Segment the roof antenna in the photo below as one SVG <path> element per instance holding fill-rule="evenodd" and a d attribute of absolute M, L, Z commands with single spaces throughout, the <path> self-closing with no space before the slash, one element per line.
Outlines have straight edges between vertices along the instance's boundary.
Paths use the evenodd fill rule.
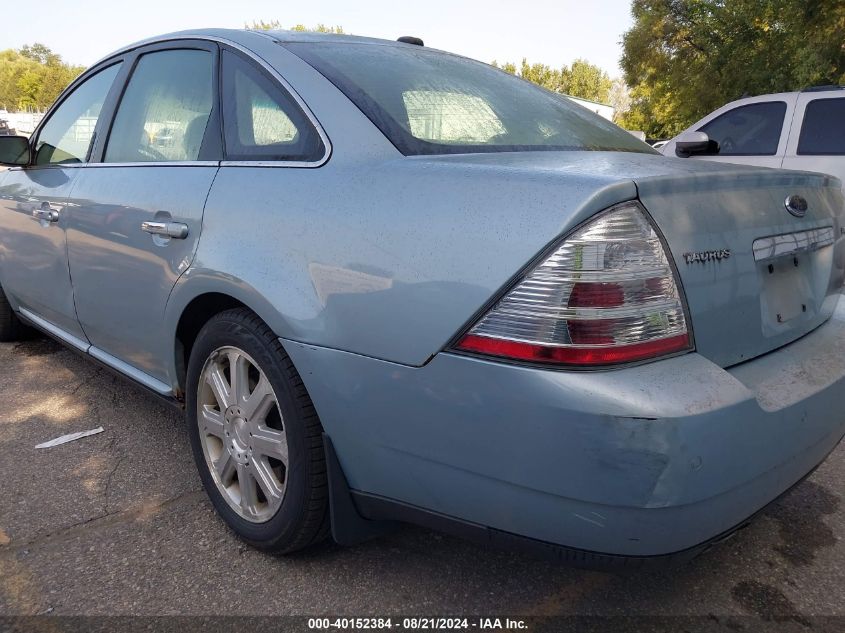
<path fill-rule="evenodd" d="M 414 36 L 402 36 L 397 39 L 398 42 L 420 46 L 424 46 L 424 43 L 422 39 Z"/>

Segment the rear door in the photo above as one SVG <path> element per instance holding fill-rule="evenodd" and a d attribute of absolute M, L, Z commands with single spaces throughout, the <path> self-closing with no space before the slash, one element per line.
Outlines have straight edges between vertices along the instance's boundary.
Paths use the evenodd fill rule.
<path fill-rule="evenodd" d="M 200 234 L 204 204 L 219 164 L 221 145 L 216 78 L 218 51 L 214 43 L 199 41 L 182 41 L 140 49 L 127 61 L 132 71 L 113 116 L 107 137 L 97 150 L 97 162 L 89 165 L 79 177 L 69 200 L 68 255 L 80 323 L 92 344 L 91 354 L 156 390 L 169 393 L 165 361 L 173 352 L 163 340 L 161 327 L 165 304 L 177 278 L 191 264 Z"/>
<path fill-rule="evenodd" d="M 31 141 L 34 152 L 33 165 L 9 169 L 4 175 L 0 189 L 0 274 L 4 291 L 24 314 L 69 343 L 84 349 L 88 346 L 75 311 L 67 258 L 66 231 L 68 226 L 67 197 L 84 169 L 97 130 L 101 128 L 100 114 L 119 82 L 115 81 L 121 70 L 119 59 L 88 76 L 66 94 L 50 113 Z"/>
<path fill-rule="evenodd" d="M 827 93 L 823 96 L 816 92 L 806 92 L 799 95 L 793 124 L 782 167 L 831 174 L 845 181 L 845 90 L 840 94 Z"/>

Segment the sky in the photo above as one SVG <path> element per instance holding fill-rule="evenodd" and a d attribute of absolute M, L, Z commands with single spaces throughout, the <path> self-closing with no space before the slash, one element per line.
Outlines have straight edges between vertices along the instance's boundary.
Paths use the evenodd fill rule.
<path fill-rule="evenodd" d="M 618 65 L 622 33 L 631 26 L 630 0 L 487 0 L 478 3 L 465 0 L 392 0 L 312 0 L 293 2 L 286 0 L 144 0 L 129 2 L 118 0 L 19 0 L 4 9 L 4 25 L 0 34 L 0 50 L 41 42 L 60 54 L 66 62 L 88 66 L 126 44 L 154 35 L 184 29 L 210 27 L 240 28 L 254 20 L 279 20 L 286 28 L 300 23 L 310 27 L 317 24 L 340 25 L 347 33 L 391 39 L 404 35 L 420 36 L 428 45 L 484 61 L 519 61 L 523 58 L 557 67 L 581 57 L 601 67 L 613 78 L 621 75 Z"/>

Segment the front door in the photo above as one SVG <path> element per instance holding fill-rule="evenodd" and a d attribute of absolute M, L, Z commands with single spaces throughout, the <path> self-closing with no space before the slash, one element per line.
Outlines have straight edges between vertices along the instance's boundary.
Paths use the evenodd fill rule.
<path fill-rule="evenodd" d="M 134 65 L 97 163 L 92 163 L 80 174 L 69 199 L 68 252 L 79 320 L 92 345 L 91 354 L 164 394 L 171 390 L 165 360 L 173 355 L 161 333 L 165 304 L 176 281 L 191 263 L 201 231 L 204 203 L 219 165 L 220 140 L 215 91 L 216 44 L 180 42 L 177 48 L 154 47 L 137 52 L 125 63 Z"/>
<path fill-rule="evenodd" d="M 700 127 L 699 131 L 706 132 L 711 139 L 719 142 L 720 150 L 718 154 L 693 156 L 696 159 L 779 168 L 782 162 L 794 106 L 794 96 L 787 96 L 781 99 L 744 104 L 731 109 L 717 116 Z"/>
<path fill-rule="evenodd" d="M 23 314 L 77 347 L 87 348 L 84 334 L 77 320 L 67 258 L 66 238 L 67 224 L 67 199 L 84 168 L 101 110 L 120 68 L 119 61 L 87 78 L 66 95 L 39 129 L 33 143 L 33 164 L 27 167 L 11 168 L 0 179 L 0 282 L 8 298 Z"/>

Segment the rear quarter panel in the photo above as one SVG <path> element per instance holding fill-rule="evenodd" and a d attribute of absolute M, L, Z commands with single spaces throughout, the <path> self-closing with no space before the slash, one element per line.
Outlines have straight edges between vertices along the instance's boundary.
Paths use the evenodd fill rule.
<path fill-rule="evenodd" d="M 224 167 L 219 170 L 206 204 L 203 233 L 194 264 L 177 285 L 173 306 L 183 305 L 199 292 L 220 291 L 229 286 L 283 338 L 362 354 L 409 365 L 422 365 L 451 339 L 463 325 L 552 240 L 596 212 L 616 202 L 636 197 L 633 181 L 604 182 L 522 171 L 505 178 L 500 170 L 401 158 L 350 163 L 337 159 L 318 169 L 250 167 Z"/>

